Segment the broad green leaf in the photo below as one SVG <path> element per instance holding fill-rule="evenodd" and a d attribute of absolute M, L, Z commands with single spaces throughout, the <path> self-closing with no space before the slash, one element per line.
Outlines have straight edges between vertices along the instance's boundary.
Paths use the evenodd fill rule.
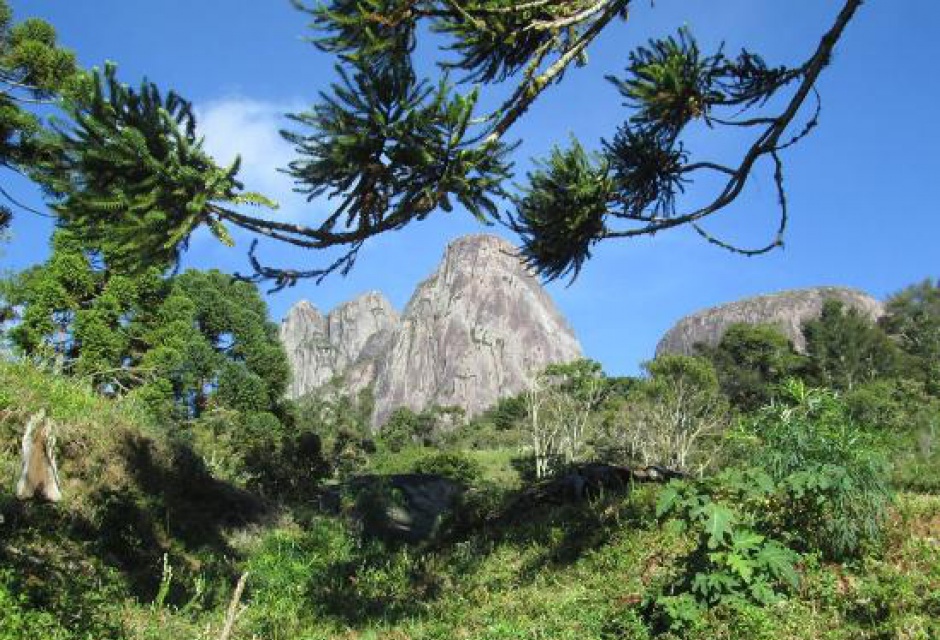
<path fill-rule="evenodd" d="M 782 581 L 792 588 L 796 588 L 799 584 L 799 576 L 794 566 L 798 556 L 794 551 L 774 541 L 768 541 L 754 558 L 755 562 L 764 567 L 776 578 Z"/>
<path fill-rule="evenodd" d="M 731 553 L 727 555 L 726 561 L 727 565 L 741 577 L 746 583 L 750 582 L 754 569 L 751 560 L 748 559 L 736 553 Z"/>
<path fill-rule="evenodd" d="M 660 492 L 657 500 L 656 509 L 656 517 L 660 518 L 673 510 L 679 498 L 679 492 L 675 486 L 671 484 L 663 488 Z"/>
<path fill-rule="evenodd" d="M 730 534 L 732 525 L 734 521 L 734 514 L 729 508 L 719 504 L 714 503 L 710 503 L 703 508 L 706 516 L 706 532 L 709 537 L 708 547 L 713 550 L 723 543 L 725 537 Z"/>
<path fill-rule="evenodd" d="M 733 530 L 731 537 L 731 543 L 734 548 L 740 550 L 749 550 L 756 549 L 765 540 L 764 536 L 752 531 L 745 529 Z"/>

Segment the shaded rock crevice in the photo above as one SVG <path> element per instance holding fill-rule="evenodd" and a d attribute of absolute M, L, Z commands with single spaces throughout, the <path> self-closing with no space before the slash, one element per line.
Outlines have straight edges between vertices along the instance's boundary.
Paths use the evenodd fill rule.
<path fill-rule="evenodd" d="M 372 291 L 342 304 L 325 316 L 307 300 L 300 301 L 291 308 L 280 327 L 280 338 L 287 352 L 293 375 L 288 394 L 291 398 L 301 397 L 330 382 L 334 377 L 350 373 L 357 389 L 370 385 L 369 365 L 383 350 L 401 321 L 398 314 L 382 293 Z"/>

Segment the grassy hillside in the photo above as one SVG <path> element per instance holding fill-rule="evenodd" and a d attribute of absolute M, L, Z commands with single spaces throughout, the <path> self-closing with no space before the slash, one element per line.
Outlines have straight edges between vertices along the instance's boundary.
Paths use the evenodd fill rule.
<path fill-rule="evenodd" d="M 152 603 L 159 589 L 164 558 L 174 567 L 175 578 L 165 602 L 182 603 L 197 586 L 203 603 L 214 603 L 226 597 L 235 567 L 231 562 L 232 549 L 227 533 L 231 528 L 259 520 L 265 512 L 257 499 L 210 477 L 200 459 L 153 424 L 144 409 L 132 402 L 106 400 L 73 380 L 47 375 L 28 365 L 0 363 L 0 469 L 7 479 L 0 501 L 2 511 L 0 557 L 3 597 L 16 606 L 0 616 L 0 638 L 16 638 L 37 619 L 47 638 L 121 637 L 125 626 L 149 618 L 150 609 L 140 605 Z M 57 423 L 59 469 L 64 500 L 56 505 L 15 501 L 10 492 L 19 468 L 20 440 L 26 417 L 43 408 Z"/>
<path fill-rule="evenodd" d="M 0 496 L 0 638 L 218 638 L 236 579 L 247 570 L 247 587 L 233 637 L 277 639 L 350 638 L 429 639 L 652 638 L 645 599 L 683 571 L 680 560 L 695 544 L 692 534 L 656 515 L 660 485 L 636 486 L 633 491 L 574 504 L 518 506 L 512 489 L 471 491 L 460 516 L 435 542 L 409 546 L 361 538 L 344 516 L 318 512 L 313 499 L 276 507 L 210 476 L 186 433 L 167 433 L 131 401 L 104 400 L 76 382 L 50 376 L 25 365 L 0 365 L 0 470 L 9 480 Z M 858 559 L 841 565 L 804 554 L 798 564 L 799 584 L 773 605 L 760 607 L 743 600 L 714 607 L 682 633 L 688 638 L 883 638 L 924 639 L 940 637 L 940 495 L 906 493 L 891 506 L 885 539 Z M 14 501 L 10 490 L 18 468 L 19 437 L 27 416 L 43 407 L 57 421 L 64 500 L 55 506 Z M 473 453 L 487 486 L 518 483 L 511 468 L 512 451 L 492 450 Z M 373 472 L 409 471 L 422 453 L 409 450 L 377 460 Z"/>

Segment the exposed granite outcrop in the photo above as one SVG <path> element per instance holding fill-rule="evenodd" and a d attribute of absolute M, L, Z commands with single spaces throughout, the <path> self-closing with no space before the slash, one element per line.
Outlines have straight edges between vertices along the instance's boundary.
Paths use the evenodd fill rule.
<path fill-rule="evenodd" d="M 442 263 L 436 272 L 419 286 L 409 302 L 386 356 L 380 361 L 375 390 L 375 424 L 381 424 L 395 408 L 403 406 L 418 410 L 430 405 L 462 407 L 468 416 L 478 414 L 503 397 L 521 392 L 533 373 L 552 363 L 569 361 L 581 357 L 581 348 L 573 332 L 537 279 L 522 264 L 513 246 L 501 238 L 487 235 L 474 235 L 455 240 L 447 249 Z"/>
<path fill-rule="evenodd" d="M 288 395 L 293 398 L 302 396 L 324 385 L 336 376 L 344 374 L 363 358 L 367 367 L 387 342 L 399 323 L 399 316 L 387 299 L 380 292 L 369 292 L 339 306 L 325 316 L 306 300 L 295 304 L 280 325 L 280 338 L 287 351 L 293 375 Z M 371 383 L 368 377 L 360 382 L 359 389 Z"/>
<path fill-rule="evenodd" d="M 690 355 L 695 354 L 695 344 L 717 345 L 730 325 L 739 323 L 775 325 L 792 341 L 797 350 L 802 352 L 806 347 L 801 328 L 803 322 L 818 317 L 826 300 L 837 300 L 847 306 L 858 310 L 874 320 L 884 314 L 883 304 L 866 293 L 850 288 L 825 286 L 785 291 L 773 294 L 757 296 L 702 310 L 683 318 L 666 333 L 657 345 L 656 356 L 667 353 Z"/>
<path fill-rule="evenodd" d="M 469 417 L 482 411 L 502 397 L 520 392 L 532 374 L 549 364 L 581 358 L 581 348 L 573 332 L 537 279 L 524 267 L 511 243 L 494 236 L 473 234 L 450 243 L 440 267 L 417 288 L 400 319 L 382 295 L 372 292 L 338 308 L 325 317 L 306 301 L 296 304 L 282 323 L 281 337 L 288 351 L 294 373 L 290 397 L 299 397 L 342 375 L 344 389 L 352 393 L 372 384 L 375 398 L 373 425 L 379 428 L 395 408 L 405 406 L 417 411 L 432 405 L 461 407 Z"/>

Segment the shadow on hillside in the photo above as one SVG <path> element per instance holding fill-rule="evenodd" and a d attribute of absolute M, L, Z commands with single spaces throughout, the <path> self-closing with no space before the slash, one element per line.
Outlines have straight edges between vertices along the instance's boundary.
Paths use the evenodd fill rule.
<path fill-rule="evenodd" d="M 170 445 L 167 452 L 159 451 L 150 440 L 128 435 L 121 444 L 121 453 L 132 481 L 129 487 L 100 490 L 94 499 L 103 509 L 95 538 L 104 553 L 111 554 L 115 565 L 130 578 L 136 597 L 146 600 L 152 597 L 159 585 L 163 554 L 176 545 L 185 554 L 210 554 L 217 558 L 235 556 L 225 537 L 225 531 L 259 522 L 265 514 L 264 506 L 257 497 L 213 477 L 198 456 L 187 446 L 177 443 Z"/>
<path fill-rule="evenodd" d="M 614 535 L 623 530 L 645 529 L 655 522 L 655 489 L 646 481 L 638 481 L 634 476 L 636 470 L 600 462 L 587 463 L 567 468 L 556 462 L 554 476 L 537 482 L 533 476 L 523 476 L 522 471 L 535 471 L 527 465 L 533 461 L 522 458 L 513 462 L 528 486 L 506 497 L 501 509 L 494 535 L 496 539 L 522 547 L 535 548 L 537 553 L 531 554 L 525 574 L 533 576 L 546 567 L 560 567 L 574 563 L 590 552 L 606 546 Z"/>
<path fill-rule="evenodd" d="M 524 579 L 534 580 L 538 574 L 548 568 L 561 568 L 575 563 L 588 554 L 609 545 L 614 536 L 624 530 L 636 530 L 648 528 L 655 520 L 653 510 L 640 494 L 635 494 L 613 492 L 582 503 L 564 505 L 538 513 L 529 515 L 525 522 L 518 522 L 517 526 L 507 529 L 506 538 L 516 544 L 537 547 L 538 551 L 528 561 L 521 572 Z"/>
<path fill-rule="evenodd" d="M 267 512 L 259 498 L 212 477 L 198 456 L 181 443 L 158 448 L 152 440 L 126 433 L 115 448 L 124 476 L 109 484 L 107 478 L 86 479 L 86 485 L 95 486 L 82 501 L 89 506 L 79 512 L 52 505 L 11 500 L 2 505 L 8 544 L 0 546 L 0 562 L 25 570 L 43 590 L 63 588 L 78 580 L 68 572 L 70 567 L 79 567 L 90 576 L 115 569 L 138 601 L 152 602 L 160 584 L 164 554 L 168 554 L 176 575 L 167 603 L 185 602 L 192 594 L 186 593 L 186 571 L 199 575 L 214 571 L 214 577 L 234 578 L 230 560 L 236 555 L 226 540 L 226 531 L 261 521 Z M 216 559 L 212 566 L 203 566 L 204 558 Z"/>
<path fill-rule="evenodd" d="M 318 616 L 326 616 L 356 628 L 368 622 L 383 622 L 394 624 L 402 620 L 418 616 L 426 609 L 426 605 L 439 598 L 442 592 L 441 575 L 430 568 L 428 557 L 420 553 L 410 556 L 407 561 L 394 555 L 400 550 L 396 544 L 374 541 L 361 547 L 353 559 L 335 563 L 311 578 L 307 585 L 306 598 L 316 606 Z"/>
<path fill-rule="evenodd" d="M 508 545 L 528 560 L 517 570 L 516 583 L 524 584 L 537 580 L 540 572 L 548 568 L 556 569 L 575 563 L 587 554 L 603 547 L 621 530 L 646 528 L 655 520 L 647 489 L 612 491 L 585 500 L 557 503 L 521 502 L 520 498 L 533 487 L 521 490 L 503 493 L 498 499 L 491 499 L 484 510 L 469 499 L 459 506 L 451 519 L 443 523 L 439 535 L 418 545 L 376 537 L 360 540 L 351 559 L 332 564 L 312 578 L 306 588 L 306 597 L 317 609 L 316 615 L 330 617 L 354 627 L 379 621 L 391 624 L 426 613 L 428 606 L 459 582 L 470 580 L 481 571 L 494 553 Z"/>

